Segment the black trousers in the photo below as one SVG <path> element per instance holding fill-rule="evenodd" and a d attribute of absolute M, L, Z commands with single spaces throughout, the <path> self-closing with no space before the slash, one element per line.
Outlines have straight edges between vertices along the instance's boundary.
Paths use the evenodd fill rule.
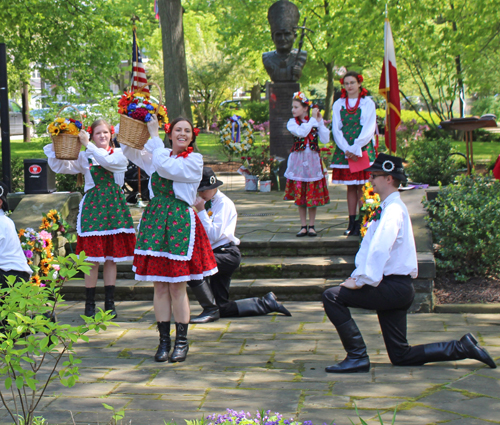
<path fill-rule="evenodd" d="M 235 245 L 221 248 L 216 248 L 213 250 L 219 272 L 210 277 L 210 285 L 216 301 L 216 303 L 219 307 L 221 317 L 227 317 L 238 316 L 238 310 L 235 302 L 229 300 L 229 289 L 231 281 L 231 277 L 234 272 L 239 266 L 241 262 L 241 254 L 239 248 Z"/>
<path fill-rule="evenodd" d="M 339 326 L 351 320 L 351 315 L 348 307 L 376 310 L 388 354 L 392 364 L 401 366 L 420 365 L 433 360 L 425 354 L 425 345 L 409 346 L 407 339 L 407 312 L 413 301 L 415 293 L 410 277 L 398 275 L 385 276 L 377 287 L 366 285 L 359 289 L 355 290 L 339 287 L 330 288 L 323 293 L 323 300 L 325 312 L 334 326 Z"/>
<path fill-rule="evenodd" d="M 1 288 L 4 289 L 8 287 L 7 282 L 7 277 L 10 276 L 16 276 L 16 282 L 21 281 L 19 280 L 24 279 L 27 283 L 30 279 L 30 274 L 26 272 L 10 270 L 11 271 L 5 271 L 1 269 L 0 270 L 0 280 Z"/>

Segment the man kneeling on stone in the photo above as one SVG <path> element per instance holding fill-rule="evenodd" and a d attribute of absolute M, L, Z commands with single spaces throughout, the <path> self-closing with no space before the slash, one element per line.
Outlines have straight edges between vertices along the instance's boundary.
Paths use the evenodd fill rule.
<path fill-rule="evenodd" d="M 221 317 L 228 317 L 237 316 L 241 317 L 265 315 L 269 313 L 276 312 L 291 316 L 290 312 L 278 301 L 274 293 L 270 292 L 261 298 L 251 298 L 234 301 L 229 301 L 229 289 L 232 275 L 239 266 L 241 261 L 241 255 L 238 246 L 241 242 L 235 236 L 237 213 L 234 203 L 217 188 L 224 183 L 220 182 L 211 168 L 203 167 L 203 176 L 198 189 L 198 197 L 194 206 L 209 238 L 217 264 L 218 273 L 202 281 L 192 281 L 189 285 L 203 309 L 202 313 L 197 317 L 191 319 L 190 323 L 204 323 L 216 321 Z"/>
<path fill-rule="evenodd" d="M 431 362 L 458 360 L 469 358 L 483 362 L 492 368 L 496 368 L 495 362 L 484 348 L 480 347 L 472 334 L 468 333 L 458 340 L 410 346 L 407 340 L 407 313 L 413 301 L 415 292 L 411 280 L 417 277 L 417 261 L 416 248 L 410 219 L 407 208 L 400 198 L 398 190 L 401 181 L 405 182 L 406 178 L 401 158 L 379 153 L 375 163 L 366 170 L 371 172 L 370 181 L 375 192 L 380 195 L 381 205 L 370 218 L 369 227 L 355 259 L 356 268 L 349 278 L 338 287 L 326 290 L 323 294 L 324 309 L 330 320 L 336 328 L 347 355 L 341 363 L 325 368 L 328 373 L 347 373 L 368 372 L 370 368 L 369 357 L 361 334 L 351 315 L 348 307 L 376 310 L 390 361 L 397 366 L 418 366 Z"/>

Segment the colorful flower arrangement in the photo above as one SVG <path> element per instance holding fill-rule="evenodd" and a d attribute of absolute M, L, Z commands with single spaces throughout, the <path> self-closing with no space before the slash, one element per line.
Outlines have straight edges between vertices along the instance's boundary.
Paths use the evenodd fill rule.
<path fill-rule="evenodd" d="M 375 193 L 372 186 L 370 182 L 364 184 L 362 190 L 363 194 L 361 200 L 363 203 L 360 209 L 359 215 L 360 215 L 362 222 L 360 231 L 362 239 L 364 237 L 372 221 L 371 217 L 377 214 L 377 210 L 380 205 L 380 199 L 379 195 Z"/>
<path fill-rule="evenodd" d="M 233 115 L 220 131 L 220 141 L 222 145 L 231 155 L 235 154 L 248 152 L 252 147 L 254 143 L 254 138 L 252 125 L 247 121 L 242 120 L 241 116 Z"/>
<path fill-rule="evenodd" d="M 256 150 L 254 156 L 242 156 L 241 159 L 242 165 L 238 171 L 240 174 L 244 174 L 256 176 L 262 181 L 270 180 L 272 175 L 278 171 L 280 163 L 274 156 L 269 154 L 270 148 L 269 144 L 261 146 L 260 150 Z"/>
<path fill-rule="evenodd" d="M 70 118 L 65 118 L 59 117 L 55 118 L 54 122 L 50 123 L 47 128 L 47 132 L 51 135 L 56 136 L 60 134 L 65 134 L 78 135 L 82 128 L 82 124 L 80 121 Z"/>
<path fill-rule="evenodd" d="M 238 412 L 231 409 L 227 409 L 227 413 L 222 415 L 220 414 L 213 414 L 206 417 L 206 421 L 204 423 L 207 425 L 313 425 L 312 421 L 306 421 L 302 422 L 296 421 L 292 418 L 288 419 L 284 419 L 282 414 L 277 413 L 273 413 L 269 410 L 265 412 L 256 412 L 255 417 L 249 412 L 242 411 Z M 333 422 L 329 425 L 335 425 Z M 325 422 L 323 425 L 327 425 Z"/>
<path fill-rule="evenodd" d="M 159 125 L 164 127 L 169 121 L 167 115 L 167 108 L 164 106 L 150 101 L 150 96 L 148 93 L 140 92 L 127 92 L 125 91 L 118 103 L 118 113 L 125 115 L 133 119 L 144 122 L 149 122 L 154 114 L 157 114 Z"/>
<path fill-rule="evenodd" d="M 68 225 L 57 210 L 50 210 L 48 214 L 43 214 L 42 223 L 39 228 L 42 231 L 38 232 L 31 228 L 21 229 L 18 234 L 24 254 L 33 273 L 31 280 L 32 283 L 38 286 L 45 286 L 42 279 L 59 270 L 59 266 L 52 263 L 54 256 L 54 247 L 52 240 L 57 231 L 65 234 Z"/>

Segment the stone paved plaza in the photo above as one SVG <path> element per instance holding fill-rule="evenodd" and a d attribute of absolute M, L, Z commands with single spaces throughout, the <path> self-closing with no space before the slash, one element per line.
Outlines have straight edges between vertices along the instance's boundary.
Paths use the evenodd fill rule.
<path fill-rule="evenodd" d="M 38 410 L 51 424 L 72 424 L 70 410 L 78 424 L 108 423 L 110 416 L 101 403 L 127 409 L 124 423 L 158 425 L 173 419 L 180 425 L 187 419 L 196 419 L 211 413 L 224 413 L 226 408 L 250 411 L 269 409 L 300 420 L 311 420 L 315 425 L 333 421 L 338 425 L 350 424 L 349 417 L 357 424 L 354 408 L 355 403 L 364 419 L 373 424 L 379 423 L 374 417 L 378 409 L 385 422 L 390 424 L 394 408 L 398 405 L 397 424 L 418 425 L 441 423 L 471 425 L 500 423 L 500 368 L 493 370 L 474 360 L 438 363 L 419 367 L 395 367 L 390 365 L 375 314 L 356 312 L 354 316 L 365 338 L 372 363 L 370 374 L 332 375 L 324 372 L 324 367 L 344 358 L 344 352 L 332 326 L 328 321 L 319 302 L 286 302 L 293 316 L 270 315 L 261 317 L 224 319 L 208 325 L 189 325 L 190 350 L 185 363 L 156 363 L 153 359 L 158 340 L 152 302 L 139 302 L 122 302 L 117 305 L 119 327 L 112 327 L 100 335 L 90 335 L 90 342 L 78 344 L 77 351 L 82 360 L 80 381 L 71 389 L 52 383 Z M 454 339 L 472 331 L 500 365 L 500 329 L 498 315 L 432 314 L 414 314 L 409 316 L 410 343 L 423 343 Z M 74 324 L 82 322 L 83 303 L 71 302 L 57 315 L 60 321 Z M 4 409 L 0 414 L 0 423 L 9 423 Z M 197 314 L 201 307 L 191 303 L 192 313 Z"/>

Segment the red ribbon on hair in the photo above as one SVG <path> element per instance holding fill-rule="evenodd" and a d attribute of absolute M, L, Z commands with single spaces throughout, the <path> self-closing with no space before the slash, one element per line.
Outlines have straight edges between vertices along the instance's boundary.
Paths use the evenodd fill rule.
<path fill-rule="evenodd" d="M 185 158 L 191 153 L 193 152 L 193 147 L 188 147 L 186 150 L 179 154 L 178 154 L 176 158 L 182 157 Z"/>
<path fill-rule="evenodd" d="M 198 136 L 199 132 L 200 134 L 200 129 L 198 128 L 194 128 L 193 131 L 194 135 L 197 136 Z"/>
<path fill-rule="evenodd" d="M 165 124 L 164 127 L 165 133 L 170 134 L 171 132 L 171 124 L 169 123 Z"/>

